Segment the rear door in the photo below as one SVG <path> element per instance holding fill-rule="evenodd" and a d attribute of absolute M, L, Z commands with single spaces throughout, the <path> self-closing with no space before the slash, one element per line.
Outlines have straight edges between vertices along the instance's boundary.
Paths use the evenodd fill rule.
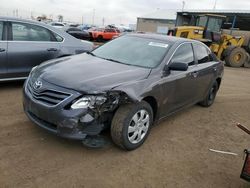
<path fill-rule="evenodd" d="M 10 22 L 10 39 L 8 42 L 8 74 L 12 77 L 18 77 L 27 76 L 31 69 L 35 66 L 47 60 L 55 58 L 58 56 L 60 49 L 60 43 L 52 32 L 44 27 L 37 25 L 28 23 L 18 22 Z"/>
<path fill-rule="evenodd" d="M 6 38 L 6 30 L 4 24 L 5 26 L 5 22 L 0 20 L 0 79 L 5 78 L 7 73 L 7 54 L 8 46 Z"/>
<path fill-rule="evenodd" d="M 211 58 L 211 53 L 209 49 L 204 45 L 196 42 L 197 43 L 193 43 L 193 46 L 197 62 L 197 68 L 195 74 L 197 81 L 197 85 L 198 95 L 196 100 L 199 101 L 199 100 L 203 100 L 207 93 L 212 83 L 215 79 L 216 75 L 217 67 L 218 62 L 214 61 L 212 57 Z"/>

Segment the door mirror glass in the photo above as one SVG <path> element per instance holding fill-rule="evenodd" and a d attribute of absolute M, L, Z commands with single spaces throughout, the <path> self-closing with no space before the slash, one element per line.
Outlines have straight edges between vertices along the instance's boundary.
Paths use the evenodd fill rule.
<path fill-rule="evenodd" d="M 169 70 L 182 71 L 187 71 L 188 69 L 188 64 L 180 62 L 172 62 L 168 67 Z"/>

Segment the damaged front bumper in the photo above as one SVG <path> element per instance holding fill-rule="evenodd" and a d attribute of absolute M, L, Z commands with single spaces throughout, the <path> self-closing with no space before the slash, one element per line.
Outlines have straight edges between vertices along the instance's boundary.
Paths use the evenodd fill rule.
<path fill-rule="evenodd" d="M 43 103 L 42 98 L 44 96 L 38 96 L 37 91 L 30 91 L 32 86 L 27 83 L 27 81 L 24 85 L 23 96 L 23 104 L 24 110 L 29 119 L 37 125 L 42 128 L 52 133 L 62 137 L 71 139 L 82 140 L 86 138 L 86 136 L 91 136 L 98 135 L 105 127 L 105 123 L 108 122 L 109 114 L 104 112 L 102 114 L 98 114 L 91 109 L 76 109 L 66 108 L 75 99 L 82 95 L 77 92 L 73 91 L 69 91 L 64 88 L 57 88 L 57 86 L 51 86 L 51 84 L 44 81 L 42 82 L 46 85 L 46 90 L 39 93 L 46 93 L 50 87 L 54 90 L 68 92 L 72 94 L 65 100 L 56 105 L 52 106 Z"/>

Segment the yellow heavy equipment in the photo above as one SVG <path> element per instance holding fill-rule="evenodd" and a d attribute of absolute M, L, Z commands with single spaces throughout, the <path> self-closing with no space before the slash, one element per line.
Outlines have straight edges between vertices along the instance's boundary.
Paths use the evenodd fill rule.
<path fill-rule="evenodd" d="M 209 46 L 211 50 L 215 53 L 218 58 L 225 61 L 226 65 L 233 67 L 249 66 L 249 57 L 248 52 L 244 49 L 243 44 L 245 40 L 243 36 L 233 36 L 229 34 L 222 34 L 222 29 L 223 20 L 227 17 L 223 16 L 210 14 L 200 15 L 197 20 L 195 26 L 181 26 L 175 27 L 172 31 L 171 29 L 169 34 L 179 37 L 187 38 L 197 40 L 202 42 Z"/>

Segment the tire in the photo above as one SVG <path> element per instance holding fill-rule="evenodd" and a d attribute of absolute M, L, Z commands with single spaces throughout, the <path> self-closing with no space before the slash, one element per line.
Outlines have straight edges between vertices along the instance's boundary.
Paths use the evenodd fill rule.
<path fill-rule="evenodd" d="M 250 56 L 247 52 L 247 59 L 244 64 L 245 69 L 246 68 L 250 68 Z"/>
<path fill-rule="evenodd" d="M 237 48 L 230 49 L 232 50 L 228 52 L 226 58 L 225 56 L 225 61 L 227 66 L 234 67 L 238 68 L 243 66 L 247 59 L 247 53 L 244 49 L 240 47 L 235 47 Z"/>
<path fill-rule="evenodd" d="M 100 34 L 97 38 L 98 43 L 99 42 L 102 42 L 103 40 L 103 38 Z"/>
<path fill-rule="evenodd" d="M 135 104 L 129 104 L 119 107 L 114 116 L 112 120 L 111 127 L 111 136 L 114 143 L 121 148 L 125 149 L 126 150 L 133 150 L 139 147 L 143 144 L 147 137 L 150 131 L 150 129 L 153 123 L 153 112 L 151 106 L 146 102 L 142 101 L 142 102 Z M 143 117 L 141 122 L 136 124 L 136 120 L 140 119 L 143 114 Z M 147 121 L 147 117 L 149 118 Z M 130 128 L 130 133 L 129 131 Z M 140 137 L 138 136 L 141 135 Z"/>
<path fill-rule="evenodd" d="M 218 90 L 218 86 L 219 88 L 217 81 L 215 81 L 211 88 L 210 88 L 208 93 L 205 99 L 199 103 L 201 106 L 205 107 L 209 107 L 213 104 L 216 97 L 217 92 Z"/>

